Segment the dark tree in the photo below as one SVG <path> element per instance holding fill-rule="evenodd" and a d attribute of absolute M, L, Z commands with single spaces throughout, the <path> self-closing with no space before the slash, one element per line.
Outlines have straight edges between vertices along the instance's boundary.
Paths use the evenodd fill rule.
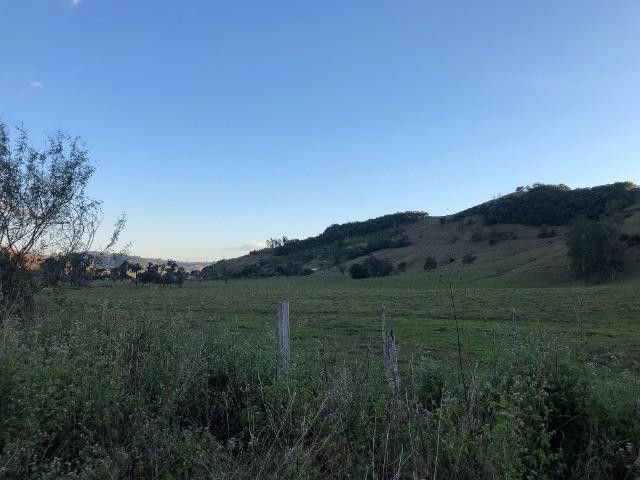
<path fill-rule="evenodd" d="M 136 262 L 136 263 L 131 264 L 130 267 L 131 272 L 134 274 L 134 278 L 136 279 L 137 282 L 139 272 L 142 271 L 143 267 L 142 268 L 141 264 Z"/>
<path fill-rule="evenodd" d="M 613 279 L 616 273 L 622 270 L 624 265 L 624 244 L 619 240 L 620 230 L 618 223 L 612 219 L 596 221 L 581 217 L 575 221 L 567 237 L 568 255 L 572 270 L 577 278 L 581 278 L 588 282 L 594 280 L 601 281 Z"/>
<path fill-rule="evenodd" d="M 436 269 L 438 265 L 436 260 L 434 257 L 428 256 L 430 257 L 426 257 L 424 265 L 424 270 L 431 270 Z"/>
<path fill-rule="evenodd" d="M 370 277 L 368 269 L 362 264 L 356 263 L 351 265 L 349 270 L 350 276 L 354 279 L 362 279 Z"/>
<path fill-rule="evenodd" d="M 29 265 L 36 257 L 57 254 L 64 256 L 89 251 L 101 216 L 100 203 L 86 195 L 86 188 L 94 170 L 83 143 L 77 138 L 73 138 L 61 132 L 49 136 L 41 149 L 31 146 L 25 129 L 17 128 L 17 137 L 12 144 L 7 126 L 0 122 L 0 250 L 14 266 L 0 270 L 0 303 L 14 303 L 19 296 L 23 305 L 28 303 L 29 289 L 19 293 L 15 283 L 21 276 L 29 274 Z M 108 249 L 115 243 L 120 232 L 124 226 L 124 217 L 117 226 Z M 74 261 L 78 259 L 69 257 L 65 260 Z"/>
<path fill-rule="evenodd" d="M 462 261 L 462 263 L 466 265 L 473 264 L 477 258 L 476 256 L 471 253 L 466 253 L 463 258 Z"/>

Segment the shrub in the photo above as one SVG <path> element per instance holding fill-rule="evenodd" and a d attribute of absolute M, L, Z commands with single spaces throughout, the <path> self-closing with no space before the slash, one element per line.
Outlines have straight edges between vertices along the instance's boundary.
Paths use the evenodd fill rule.
<path fill-rule="evenodd" d="M 538 238 L 551 238 L 556 236 L 557 235 L 556 230 L 546 225 L 542 225 L 540 230 L 538 234 Z"/>
<path fill-rule="evenodd" d="M 407 263 L 408 262 L 404 261 L 398 264 L 398 270 L 403 273 L 406 272 L 407 267 Z"/>
<path fill-rule="evenodd" d="M 380 260 L 373 256 L 370 256 L 365 260 L 364 265 L 367 269 L 371 277 L 378 277 L 387 276 L 391 274 L 393 270 L 393 265 L 387 260 Z"/>
<path fill-rule="evenodd" d="M 478 231 L 475 231 L 471 236 L 471 241 L 476 242 L 480 242 L 484 239 L 483 238 L 482 232 Z"/>
<path fill-rule="evenodd" d="M 432 270 L 437 268 L 438 264 L 435 258 L 430 256 L 426 257 L 424 265 L 424 270 Z"/>
<path fill-rule="evenodd" d="M 361 264 L 356 263 L 351 266 L 350 271 L 351 277 L 355 279 L 359 279 L 371 277 L 381 277 L 390 275 L 393 270 L 393 265 L 387 260 L 380 260 L 373 256 L 370 256 Z"/>
<path fill-rule="evenodd" d="M 272 336 L 263 341 L 222 334 L 208 324 L 196 329 L 186 321 L 159 319 L 148 322 L 110 316 L 109 321 L 85 315 L 53 319 L 33 329 L 13 332 L 3 337 L 3 360 L 0 364 L 0 476 L 7 478 L 389 478 L 399 471 L 407 478 L 429 477 L 421 472 L 439 472 L 438 478 L 529 478 L 534 471 L 536 478 L 624 478 L 635 473 L 640 423 L 632 416 L 638 385 L 630 376 L 570 363 L 572 352 L 567 349 L 559 356 L 548 355 L 558 344 L 548 345 L 543 338 L 496 347 L 492 360 L 478 361 L 468 385 L 448 359 L 420 359 L 401 372 L 403 381 L 395 395 L 377 362 L 351 362 L 314 349 L 297 354 L 287 377 L 276 377 Z"/>
<path fill-rule="evenodd" d="M 489 237 L 489 244 L 494 245 L 500 242 L 516 238 L 513 232 L 499 231 L 491 231 Z"/>
<path fill-rule="evenodd" d="M 469 264 L 473 264 L 477 258 L 476 256 L 471 253 L 466 253 L 463 258 L 462 263 L 466 265 Z"/>
<path fill-rule="evenodd" d="M 7 254 L 0 251 L 0 329 L 3 321 L 9 318 L 20 318 L 25 319 L 31 316 L 33 312 L 34 296 L 39 287 L 33 272 L 18 264 L 15 259 Z"/>
<path fill-rule="evenodd" d="M 619 236 L 619 240 L 622 242 L 626 243 L 627 246 L 632 247 L 640 244 L 640 234 L 636 234 L 630 235 L 626 233 L 621 233 Z"/>
<path fill-rule="evenodd" d="M 361 279 L 368 278 L 370 275 L 368 270 L 363 264 L 357 263 L 351 265 L 349 270 L 350 276 L 354 279 Z"/>

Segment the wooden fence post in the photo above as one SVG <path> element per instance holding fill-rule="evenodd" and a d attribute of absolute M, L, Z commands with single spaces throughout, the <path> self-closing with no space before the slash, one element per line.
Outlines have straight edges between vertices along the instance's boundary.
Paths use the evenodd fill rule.
<path fill-rule="evenodd" d="M 382 304 L 381 315 L 381 337 L 383 345 L 383 358 L 386 358 L 386 306 Z"/>
<path fill-rule="evenodd" d="M 393 330 L 391 329 L 387 331 L 386 324 L 386 307 L 383 304 L 381 314 L 381 328 L 384 366 L 387 372 L 389 383 L 395 394 L 399 386 L 400 380 L 398 366 L 398 352 L 395 340 L 395 336 Z"/>
<path fill-rule="evenodd" d="M 277 372 L 278 376 L 286 376 L 289 368 L 290 354 L 290 346 L 289 301 L 283 301 L 278 304 L 277 344 Z"/>
<path fill-rule="evenodd" d="M 398 352 L 395 340 L 395 336 L 392 329 L 386 332 L 383 346 L 384 354 L 384 361 L 388 376 L 390 385 L 395 394 L 400 384 L 400 379 L 398 367 Z"/>
<path fill-rule="evenodd" d="M 512 307 L 511 316 L 511 327 L 513 340 L 515 341 L 517 336 L 517 312 L 515 308 L 516 307 Z"/>

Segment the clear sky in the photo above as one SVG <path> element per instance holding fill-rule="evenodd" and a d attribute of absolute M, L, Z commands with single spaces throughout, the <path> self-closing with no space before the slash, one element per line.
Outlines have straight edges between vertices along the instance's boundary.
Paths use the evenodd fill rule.
<path fill-rule="evenodd" d="M 452 213 L 523 185 L 541 182 L 588 186 L 622 180 L 640 181 L 640 4 L 639 0 L 431 1 L 322 0 L 259 1 L 71 0 L 0 0 L 0 119 L 11 125 L 22 123 L 40 142 L 43 134 L 60 128 L 85 138 L 98 169 L 91 186 L 92 195 L 104 201 L 105 223 L 111 223 L 122 210 L 130 219 L 124 237 L 137 255 L 203 260 L 242 255 L 252 243 L 274 236 L 303 237 L 319 233 L 328 225 L 406 210 L 425 210 L 434 215 Z"/>

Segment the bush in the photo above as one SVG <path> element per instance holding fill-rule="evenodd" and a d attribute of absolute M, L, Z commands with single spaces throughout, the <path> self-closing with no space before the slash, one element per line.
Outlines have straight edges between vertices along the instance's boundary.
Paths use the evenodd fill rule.
<path fill-rule="evenodd" d="M 398 264 L 398 270 L 403 273 L 406 272 L 407 267 L 407 263 L 408 262 L 404 261 Z"/>
<path fill-rule="evenodd" d="M 480 242 L 484 239 L 483 238 L 482 232 L 478 231 L 472 234 L 470 239 L 474 242 Z"/>
<path fill-rule="evenodd" d="M 204 326 L 196 329 L 186 321 L 157 319 L 149 322 L 109 317 L 108 322 L 87 315 L 55 319 L 29 330 L 13 332 L 3 338 L 3 360 L 0 364 L 0 465 L 2 478 L 390 478 L 399 470 L 408 478 L 425 478 L 437 470 L 439 478 L 529 478 L 532 471 L 536 478 L 627 478 L 639 453 L 640 424 L 632 417 L 638 384 L 628 376 L 569 363 L 575 356 L 568 350 L 559 356 L 547 355 L 559 344 L 509 342 L 507 347 L 498 346 L 490 361 L 479 361 L 467 386 L 449 360 L 421 359 L 404 371 L 400 391 L 392 392 L 384 370 L 376 362 L 350 361 L 312 349 L 298 354 L 286 378 L 274 375 L 273 336 L 257 343 Z"/>
<path fill-rule="evenodd" d="M 515 236 L 513 232 L 499 231 L 491 231 L 489 237 L 489 244 L 494 245 L 500 242 L 506 241 L 511 239 L 515 239 Z"/>
<path fill-rule="evenodd" d="M 476 256 L 470 253 L 466 253 L 463 258 L 462 263 L 466 265 L 471 264 L 473 264 L 477 258 Z"/>
<path fill-rule="evenodd" d="M 638 245 L 640 245 L 640 234 L 636 234 L 630 235 L 626 233 L 621 233 L 619 236 L 619 240 L 622 242 L 626 243 L 627 246 L 632 247 Z"/>
<path fill-rule="evenodd" d="M 540 230 L 538 234 L 538 238 L 551 238 L 556 236 L 557 234 L 555 230 L 546 225 L 542 225 Z"/>
<path fill-rule="evenodd" d="M 3 321 L 10 318 L 19 319 L 25 319 L 30 317 L 33 312 L 34 300 L 34 295 L 40 287 L 33 272 L 17 264 L 14 258 L 0 251 L 0 329 Z"/>
<path fill-rule="evenodd" d="M 434 257 L 428 256 L 430 257 L 426 257 L 424 265 L 424 270 L 431 270 L 436 269 L 438 265 L 437 261 Z"/>
<path fill-rule="evenodd" d="M 358 263 L 353 263 L 349 270 L 350 276 L 354 279 L 362 279 L 370 277 L 368 269 L 362 264 Z"/>
<path fill-rule="evenodd" d="M 361 264 L 356 263 L 351 266 L 350 271 L 351 277 L 355 279 L 359 279 L 371 277 L 381 277 L 390 275 L 393 270 L 393 265 L 387 260 L 380 260 L 373 256 L 370 256 Z"/>
<path fill-rule="evenodd" d="M 381 277 L 390 275 L 393 271 L 393 266 L 390 261 L 386 260 L 380 260 L 373 256 L 369 256 L 365 261 L 364 264 L 367 269 L 372 277 Z"/>

